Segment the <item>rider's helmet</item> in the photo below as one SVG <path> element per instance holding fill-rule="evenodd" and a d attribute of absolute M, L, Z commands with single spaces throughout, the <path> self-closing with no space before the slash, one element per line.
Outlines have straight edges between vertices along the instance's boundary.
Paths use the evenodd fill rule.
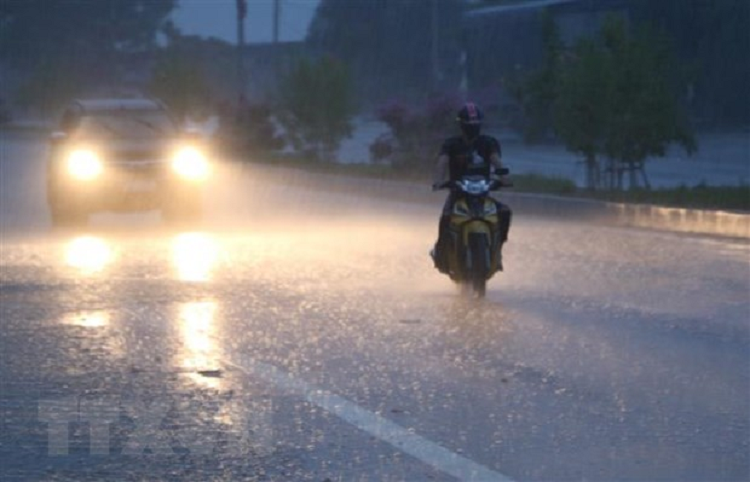
<path fill-rule="evenodd" d="M 479 108 L 473 102 L 466 102 L 458 112 L 456 121 L 458 121 L 462 132 L 468 140 L 473 140 L 478 137 L 481 131 L 481 126 L 483 118 L 483 114 Z"/>

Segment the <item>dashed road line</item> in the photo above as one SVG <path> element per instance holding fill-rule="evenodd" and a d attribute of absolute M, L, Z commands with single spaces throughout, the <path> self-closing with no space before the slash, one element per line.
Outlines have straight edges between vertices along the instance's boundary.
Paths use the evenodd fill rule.
<path fill-rule="evenodd" d="M 338 417 L 361 430 L 436 469 L 464 481 L 475 482 L 513 482 L 510 478 L 449 450 L 440 445 L 410 431 L 403 427 L 377 414 L 367 410 L 346 399 L 331 392 L 319 389 L 295 377 L 275 366 L 260 362 L 244 355 L 235 361 L 224 359 L 224 363 L 250 375 L 254 375 L 274 385 L 279 389 L 291 395 L 297 396 L 318 407 Z"/>

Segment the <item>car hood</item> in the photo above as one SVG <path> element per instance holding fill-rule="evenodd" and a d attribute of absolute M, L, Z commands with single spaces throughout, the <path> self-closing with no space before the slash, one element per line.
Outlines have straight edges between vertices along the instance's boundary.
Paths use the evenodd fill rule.
<path fill-rule="evenodd" d="M 147 139 L 129 139 L 127 138 L 71 141 L 73 145 L 90 145 L 106 159 L 117 162 L 128 161 L 142 161 L 146 160 L 150 161 L 165 160 L 169 158 L 173 152 L 181 146 L 187 144 L 184 139 L 177 137 L 169 138 Z"/>

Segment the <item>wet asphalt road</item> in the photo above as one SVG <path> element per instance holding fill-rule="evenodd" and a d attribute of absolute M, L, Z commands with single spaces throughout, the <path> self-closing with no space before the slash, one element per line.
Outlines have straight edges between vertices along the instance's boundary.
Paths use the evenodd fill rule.
<path fill-rule="evenodd" d="M 490 282 L 487 301 L 464 300 L 432 267 L 426 253 L 433 239 L 440 197 L 433 207 L 327 193 L 317 187 L 285 190 L 282 177 L 267 169 L 217 174 L 207 202 L 210 216 L 204 226 L 186 231 L 162 228 L 157 215 L 97 216 L 85 232 L 51 231 L 44 202 L 43 143 L 4 137 L 0 151 L 0 480 L 199 480 L 350 481 L 451 480 L 476 473 L 476 480 L 745 480 L 750 477 L 750 246 L 742 242 L 603 227 L 538 218 L 517 218 L 506 253 L 507 272 Z"/>

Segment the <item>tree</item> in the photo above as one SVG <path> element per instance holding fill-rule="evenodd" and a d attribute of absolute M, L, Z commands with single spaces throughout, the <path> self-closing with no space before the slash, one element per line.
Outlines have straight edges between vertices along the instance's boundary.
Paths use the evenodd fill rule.
<path fill-rule="evenodd" d="M 176 5 L 176 0 L 113 0 L 93 2 L 89 0 L 50 1 L 46 0 L 4 0 L 0 12 L 0 55 L 16 65 L 32 65 L 42 59 L 72 52 L 89 60 L 98 60 L 117 52 L 141 51 L 155 46 L 156 34 Z"/>
<path fill-rule="evenodd" d="M 595 189 L 600 183 L 600 166 L 598 157 L 603 152 L 603 144 L 606 134 L 606 124 L 610 111 L 608 104 L 611 95 L 613 69 L 610 63 L 611 59 L 599 48 L 593 40 L 586 39 L 580 41 L 575 50 L 576 59 L 568 65 L 561 74 L 559 95 L 554 105 L 555 127 L 556 134 L 564 141 L 568 150 L 583 155 L 586 169 L 586 185 L 588 189 Z"/>
<path fill-rule="evenodd" d="M 605 155 L 611 160 L 608 168 L 610 188 L 622 188 L 622 173 L 630 171 L 630 188 L 638 187 L 636 173 L 641 172 L 648 187 L 644 166 L 645 159 L 654 156 L 663 157 L 668 146 L 673 142 L 679 143 L 691 154 L 697 147 L 686 114 L 679 107 L 669 80 L 670 55 L 665 47 L 666 43 L 643 31 L 634 36 L 629 35 L 624 20 L 610 15 L 604 22 L 597 40 L 580 40 L 573 52 L 573 60 L 563 67 L 559 97 L 555 107 L 557 133 L 563 140 L 570 151 L 585 155 L 589 174 L 588 187 L 595 187 L 598 156 Z"/>
<path fill-rule="evenodd" d="M 292 143 L 298 148 L 306 150 L 316 158 L 325 157 L 332 158 L 342 138 L 350 136 L 352 129 L 351 120 L 355 110 L 352 84 L 346 64 L 332 57 L 327 56 L 316 60 L 301 58 L 283 80 L 280 91 L 282 104 L 287 113 L 282 120 L 290 135 Z"/>
<path fill-rule="evenodd" d="M 460 63 L 462 23 L 461 15 L 464 2 L 460 0 L 321 0 L 310 28 L 307 41 L 313 48 L 341 59 L 349 66 L 359 93 L 361 97 L 378 101 L 398 95 L 415 95 L 439 90 L 447 86 L 457 86 L 460 80 Z M 437 52 L 433 52 L 433 41 L 437 42 Z M 438 66 L 432 65 L 436 53 Z"/>
<path fill-rule="evenodd" d="M 176 4 L 176 0 L 115 0 L 101 1 L 79 0 L 54 1 L 46 0 L 5 0 L 0 3 L 0 58 L 13 68 L 30 75 L 30 84 L 44 86 L 43 78 L 48 77 L 62 84 L 72 84 L 77 91 L 93 85 L 109 84 L 118 80 L 121 73 L 118 68 L 123 57 L 131 53 L 147 51 L 156 47 L 156 36 Z M 50 100 L 50 94 L 43 87 L 35 92 L 26 87 L 25 95 L 27 102 L 34 102 L 35 98 L 47 98 L 44 102 L 49 105 L 66 99 Z M 53 89 L 62 93 L 65 89 Z"/>
<path fill-rule="evenodd" d="M 557 25 L 552 14 L 548 8 L 542 11 L 542 38 L 545 52 L 543 64 L 532 72 L 509 79 L 509 89 L 511 94 L 522 107 L 525 119 L 523 129 L 526 142 L 534 142 L 543 138 L 553 130 L 553 106 L 557 99 L 560 86 L 560 63 L 564 47 Z"/>
<path fill-rule="evenodd" d="M 53 113 L 66 102 L 80 94 L 87 81 L 80 72 L 74 67 L 73 63 L 65 59 L 45 59 L 37 64 L 34 69 L 27 74 L 26 80 L 16 92 L 16 99 L 18 104 L 25 107 L 33 107 L 45 114 Z"/>
<path fill-rule="evenodd" d="M 159 53 L 152 75 L 149 91 L 152 95 L 164 101 L 178 118 L 184 120 L 189 114 L 200 114 L 206 111 L 210 104 L 211 98 L 207 80 L 200 64 L 183 49 L 178 46 L 170 46 Z"/>
<path fill-rule="evenodd" d="M 750 3 L 745 0 L 699 1 L 672 0 L 630 0 L 634 22 L 651 25 L 654 30 L 661 32 L 673 39 L 678 65 L 678 71 L 688 70 L 688 75 L 679 80 L 685 81 L 678 87 L 686 94 L 688 106 L 692 114 L 707 125 L 746 125 L 750 120 L 750 78 L 750 40 L 747 35 L 750 30 Z"/>

